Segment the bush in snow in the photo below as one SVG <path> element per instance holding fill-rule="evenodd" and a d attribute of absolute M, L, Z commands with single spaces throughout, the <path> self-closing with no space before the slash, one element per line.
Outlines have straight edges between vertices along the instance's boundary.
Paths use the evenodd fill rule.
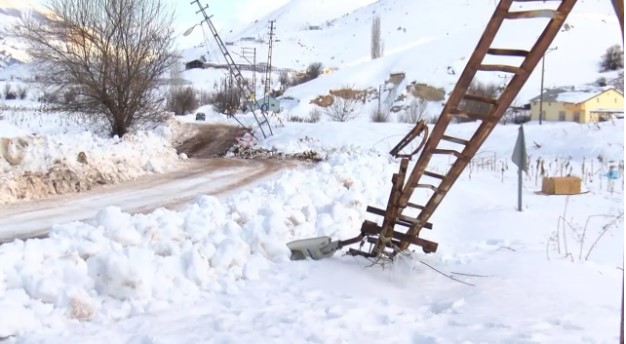
<path fill-rule="evenodd" d="M 6 83 L 4 89 L 3 95 L 5 100 L 12 100 L 17 99 L 17 94 L 12 89 L 11 85 L 8 83 Z"/>
<path fill-rule="evenodd" d="M 22 86 L 19 86 L 17 92 L 18 97 L 22 100 L 25 100 L 27 96 L 27 91 L 28 91 L 26 87 Z"/>
<path fill-rule="evenodd" d="M 372 122 L 379 123 L 385 123 L 389 121 L 389 114 L 386 112 L 381 110 L 375 109 L 370 115 Z"/>
<path fill-rule="evenodd" d="M 215 96 L 212 92 L 205 90 L 200 90 L 196 91 L 196 96 L 199 107 L 200 106 L 211 104 L 213 104 Z"/>
<path fill-rule="evenodd" d="M 309 114 L 309 116 L 311 123 L 316 123 L 320 121 L 322 116 L 322 112 L 321 111 L 318 107 L 313 107 L 315 108 L 312 108 Z"/>
<path fill-rule="evenodd" d="M 324 112 L 331 120 L 341 122 L 345 122 L 353 119 L 357 116 L 360 103 L 359 99 L 348 99 L 340 97 L 334 96 L 333 98 L 333 102 L 329 107 L 324 108 Z"/>
<path fill-rule="evenodd" d="M 624 59 L 622 47 L 618 45 L 613 46 L 609 47 L 601 59 L 600 66 L 600 72 L 604 72 L 618 70 L 624 68 Z"/>
<path fill-rule="evenodd" d="M 282 71 L 279 75 L 279 81 L 284 89 L 287 89 L 290 85 L 291 80 L 287 71 Z"/>
<path fill-rule="evenodd" d="M 167 110 L 173 112 L 177 115 L 183 115 L 190 112 L 198 107 L 198 101 L 196 93 L 193 88 L 189 86 L 190 87 L 179 88 L 175 88 L 170 90 L 167 95 Z"/>
<path fill-rule="evenodd" d="M 214 95 L 213 106 L 214 111 L 222 114 L 233 115 L 241 106 L 241 99 L 242 93 L 240 89 L 235 87 L 227 87 L 226 84 L 223 88 Z"/>
<path fill-rule="evenodd" d="M 323 67 L 322 63 L 318 62 L 312 62 L 307 68 L 306 72 L 302 75 L 298 77 L 291 78 L 290 84 L 294 86 L 316 79 L 320 75 L 322 74 Z"/>

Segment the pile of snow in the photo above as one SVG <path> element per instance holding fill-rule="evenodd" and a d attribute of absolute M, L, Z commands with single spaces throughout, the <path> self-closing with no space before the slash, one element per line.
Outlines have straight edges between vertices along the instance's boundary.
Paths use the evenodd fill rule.
<path fill-rule="evenodd" d="M 358 152 L 343 152 L 314 168 L 287 172 L 277 179 L 258 188 L 233 197 L 223 204 L 214 197 L 204 196 L 184 211 L 179 213 L 161 209 L 147 215 L 129 215 L 114 207 L 103 209 L 91 223 L 74 223 L 54 226 L 48 239 L 20 241 L 0 246 L 0 309 L 12 311 L 3 314 L 19 314 L 33 322 L 16 322 L 0 321 L 0 337 L 47 327 L 55 327 L 71 318 L 104 322 L 162 309 L 182 300 L 197 297 L 204 292 L 235 292 L 240 286 L 239 279 L 258 279 L 271 262 L 286 262 L 290 254 L 285 244 L 286 240 L 316 233 L 318 227 L 325 227 L 325 234 L 335 236 L 343 230 L 356 228 L 363 215 L 366 202 L 386 186 L 384 180 L 369 179 L 362 182 L 353 179 L 355 174 L 367 165 L 377 165 L 380 173 L 390 173 L 390 166 L 381 165 L 378 153 L 371 156 Z M 317 192 L 303 192 L 317 187 Z M 338 203 L 336 196 L 344 193 Z"/>
<path fill-rule="evenodd" d="M 88 131 L 88 123 L 63 120 L 63 115 L 37 116 L 30 113 L 21 117 L 9 116 L 0 122 L 0 204 L 19 200 L 43 198 L 49 195 L 87 190 L 97 185 L 113 183 L 133 179 L 146 174 L 162 173 L 172 169 L 179 158 L 173 146 L 174 141 L 178 140 L 185 132 L 181 123 L 171 118 L 164 124 L 150 130 L 139 130 L 128 134 L 121 138 L 98 134 Z"/>
<path fill-rule="evenodd" d="M 391 177 L 399 165 L 380 149 L 360 148 L 368 142 L 383 141 L 394 134 L 394 126 L 342 124 L 343 143 L 329 127 L 310 125 L 285 129 L 272 140 L 277 147 L 319 146 L 328 158 L 311 169 L 294 169 L 221 202 L 213 197 L 200 197 L 184 211 L 176 212 L 161 209 L 149 214 L 128 215 L 113 207 L 104 209 L 90 222 L 55 225 L 49 238 L 15 242 L 0 246 L 0 310 L 0 336 L 21 335 L 25 341 L 62 342 L 157 342 L 229 341 L 236 332 L 238 340 L 337 341 L 350 339 L 431 342 L 456 342 L 462 339 L 480 342 L 505 342 L 525 338 L 531 341 L 575 340 L 582 337 L 592 342 L 612 341 L 618 332 L 619 298 L 623 246 L 622 222 L 604 229 L 605 220 L 591 221 L 583 241 L 579 237 L 588 216 L 601 213 L 616 217 L 623 208 L 623 190 L 596 188 L 585 194 L 569 198 L 536 195 L 537 186 L 526 176 L 524 190 L 524 212 L 516 212 L 516 169 L 475 168 L 463 174 L 431 220 L 436 227 L 421 236 L 441 244 L 436 255 L 405 257 L 390 269 L 362 269 L 371 262 L 338 255 L 328 261 L 289 262 L 288 240 L 325 235 L 340 240 L 356 236 L 363 219 L 381 220 L 365 211 L 367 205 L 386 206 Z M 570 143 L 580 140 L 597 150 L 606 145 L 605 155 L 623 153 L 623 123 L 605 124 L 599 130 L 581 127 L 578 132 L 567 125 L 528 125 L 527 136 L 544 143 L 547 157 L 570 155 L 578 164 L 583 156 L 576 146 L 550 148 L 555 136 Z M 512 148 L 516 127 L 498 126 L 487 145 L 503 155 Z M 475 276 L 455 275 L 475 287 L 455 283 L 427 269 L 420 260 L 445 272 L 469 273 Z M 574 227 L 555 237 L 557 219 L 563 213 Z M 615 134 L 620 147 L 607 143 L 605 138 Z M 455 126 L 458 135 L 468 130 L 467 125 Z M 416 192 L 417 202 L 429 195 Z M 565 235 L 570 246 L 562 246 Z"/>

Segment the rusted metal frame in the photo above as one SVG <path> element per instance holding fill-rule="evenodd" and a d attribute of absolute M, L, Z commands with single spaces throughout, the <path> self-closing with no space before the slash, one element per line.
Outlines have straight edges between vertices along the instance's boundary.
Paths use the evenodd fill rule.
<path fill-rule="evenodd" d="M 358 250 L 350 248 L 347 253 L 348 255 L 355 256 L 362 256 L 368 258 L 373 258 L 377 257 L 377 255 L 373 253 L 365 252 Z"/>
<path fill-rule="evenodd" d="M 439 244 L 428 240 L 407 235 L 407 234 L 396 231 L 391 231 L 389 238 L 397 239 L 400 243 L 405 242 L 409 242 L 414 245 L 419 246 L 426 252 L 435 252 Z M 369 221 L 364 221 L 363 225 L 361 230 L 363 234 L 368 235 L 374 235 L 380 232 L 381 228 L 375 222 Z"/>
<path fill-rule="evenodd" d="M 435 149 L 434 151 L 433 149 L 433 154 L 453 155 L 457 158 L 461 158 L 461 153 L 457 151 L 449 149 Z"/>
<path fill-rule="evenodd" d="M 473 101 L 484 103 L 492 105 L 496 105 L 497 103 L 497 99 L 490 98 L 482 96 L 469 94 L 465 94 L 463 97 L 464 100 L 468 100 Z"/>
<path fill-rule="evenodd" d="M 437 147 L 442 139 L 446 139 L 450 141 L 462 144 L 467 141 L 446 136 L 445 132 L 451 120 L 450 112 L 457 109 L 458 105 L 463 97 L 466 93 L 477 71 L 477 67 L 481 64 L 495 37 L 513 1 L 511 0 L 501 0 L 495 10 L 494 13 L 476 47 L 448 100 L 427 141 L 407 182 L 400 201 L 401 208 L 405 208 L 413 192 L 413 186 L 417 184 L 431 159 L 434 151 Z"/>
<path fill-rule="evenodd" d="M 456 144 L 463 145 L 467 145 L 469 141 L 462 139 L 446 135 L 442 135 L 444 136 L 441 136 L 441 140 L 443 140 L 455 143 Z M 443 114 L 442 115 L 443 117 Z"/>
<path fill-rule="evenodd" d="M 529 52 L 525 50 L 515 49 L 492 48 L 491 48 L 490 48 L 487 53 L 491 55 L 502 56 L 508 56 L 525 57 L 527 56 Z"/>
<path fill-rule="evenodd" d="M 490 71 L 503 72 L 515 74 L 519 72 L 521 68 L 514 66 L 499 64 L 481 64 L 478 68 L 478 70 L 483 71 Z"/>
<path fill-rule="evenodd" d="M 409 227 L 413 225 L 417 220 L 417 219 L 412 217 L 400 214 L 399 214 L 397 219 L 396 224 L 403 225 Z M 378 215 L 382 216 L 386 216 L 386 211 L 382 209 L 370 206 L 369 205 L 366 209 L 367 212 Z M 432 229 L 432 224 L 430 223 L 424 223 L 423 227 L 428 229 Z M 411 223 L 409 225 L 405 224 L 407 223 Z"/>
<path fill-rule="evenodd" d="M 506 19 L 517 19 L 538 18 L 542 18 L 551 19 L 555 18 L 558 14 L 558 10 L 546 9 L 538 9 L 540 10 L 535 10 L 519 11 L 511 12 L 507 14 Z"/>
<path fill-rule="evenodd" d="M 424 145 L 428 136 L 428 128 L 423 120 L 419 120 L 416 124 L 414 128 L 391 150 L 389 154 L 396 158 L 412 158 Z M 409 154 L 400 154 L 400 151 L 403 149 L 419 135 L 422 133 L 423 131 L 424 133 L 422 141 L 418 147 Z"/>
<path fill-rule="evenodd" d="M 361 234 L 356 237 L 349 239 L 341 241 L 339 243 L 338 247 L 341 248 L 350 245 L 355 244 L 360 242 L 365 238 L 363 234 Z"/>
<path fill-rule="evenodd" d="M 523 62 L 519 68 L 525 72 L 515 75 L 511 80 L 500 97 L 497 106 L 493 108 L 488 118 L 484 121 L 480 125 L 464 150 L 462 154 L 467 157 L 471 157 L 475 155 L 479 148 L 489 135 L 527 80 L 531 73 L 558 33 L 567 16 L 575 4 L 577 0 L 564 0 L 557 10 L 557 14 L 550 21 L 531 50 L 528 56 Z M 440 184 L 438 193 L 434 194 L 429 200 L 425 207 L 418 216 L 418 220 L 427 221 L 463 170 L 469 161 L 468 159 L 458 159 L 453 163 L 447 178 Z M 419 224 L 412 228 L 406 234 L 412 236 L 418 235 L 421 228 Z M 405 249 L 410 243 L 405 241 L 400 244 L 400 249 Z"/>
<path fill-rule="evenodd" d="M 381 230 L 379 236 L 377 245 L 373 249 L 372 253 L 376 254 L 377 256 L 382 253 L 386 245 L 384 240 L 391 238 L 394 226 L 397 220 L 399 211 L 399 199 L 401 195 L 409 163 L 409 159 L 404 158 L 401 161 L 399 172 L 393 175 L 392 180 L 393 185 L 388 202 Z"/>

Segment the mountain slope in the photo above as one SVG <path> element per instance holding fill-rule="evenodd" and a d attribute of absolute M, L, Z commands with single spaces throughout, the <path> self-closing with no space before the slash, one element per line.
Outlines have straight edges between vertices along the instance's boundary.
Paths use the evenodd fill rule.
<path fill-rule="evenodd" d="M 27 62 L 29 58 L 25 52 L 23 43 L 13 37 L 8 37 L 7 30 L 18 23 L 23 16 L 32 15 L 36 17 L 44 15 L 50 11 L 46 8 L 30 0 L 0 0 L 0 70 L 14 64 Z"/>
<path fill-rule="evenodd" d="M 411 2 L 396 0 L 354 0 L 343 2 L 340 7 L 328 1 L 291 0 L 279 9 L 240 30 L 224 35 L 225 41 L 234 43 L 228 50 L 238 53 L 242 47 L 256 47 L 258 61 L 264 61 L 267 53 L 267 45 L 250 39 L 267 41 L 267 20 L 276 20 L 276 36 L 278 40 L 273 49 L 273 66 L 304 70 L 309 63 L 319 61 L 325 66 L 338 68 L 335 73 L 324 75 L 316 80 L 289 89 L 285 95 L 299 99 L 301 105 L 291 109 L 299 114 L 308 113 L 308 100 L 327 93 L 329 89 L 349 85 L 359 88 L 377 88 L 394 72 L 405 72 L 407 81 L 425 82 L 450 91 L 464 67 L 498 1 L 485 0 L 445 2 L 434 0 Z M 551 47 L 559 47 L 546 57 L 545 86 L 580 85 L 598 79 L 598 64 L 601 56 L 608 47 L 621 41 L 618 23 L 609 0 L 580 0 Z M 493 45 L 508 48 L 529 49 L 544 25 L 536 23 L 539 19 L 527 19 L 504 26 Z M 377 60 L 370 60 L 370 34 L 372 18 L 379 14 L 382 24 L 381 37 L 384 43 L 384 57 Z M 518 103 L 524 103 L 539 92 L 541 69 L 537 68 L 518 97 Z M 553 8 L 558 4 L 547 2 L 532 2 L 516 5 L 518 9 Z M 504 74 L 479 75 L 481 81 L 502 84 Z M 221 59 L 220 54 L 210 41 L 211 57 Z"/>

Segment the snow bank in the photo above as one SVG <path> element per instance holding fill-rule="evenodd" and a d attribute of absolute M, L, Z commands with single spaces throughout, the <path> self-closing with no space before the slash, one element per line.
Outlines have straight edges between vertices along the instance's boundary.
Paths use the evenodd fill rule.
<path fill-rule="evenodd" d="M 31 131 L 37 122 L 37 116 L 32 116 L 28 121 L 11 124 L 9 120 L 0 120 L 0 198 L 0 204 L 23 199 L 37 199 L 52 194 L 60 194 L 87 190 L 99 184 L 108 184 L 132 179 L 145 174 L 162 173 L 172 168 L 178 157 L 171 143 L 179 138 L 182 132 L 182 124 L 173 119 L 149 131 L 139 131 L 128 134 L 122 138 L 102 136 L 86 130 L 69 130 L 63 133 L 58 132 L 53 122 L 42 124 L 39 131 Z"/>
<path fill-rule="evenodd" d="M 289 171 L 257 188 L 235 196 L 222 203 L 214 197 L 202 196 L 183 212 L 174 212 L 162 209 L 147 215 L 129 215 L 114 207 L 102 209 L 91 223 L 70 223 L 53 227 L 49 238 L 20 241 L 0 246 L 0 308 L 29 321 L 0 321 L 0 337 L 26 332 L 43 327 L 55 327 L 72 319 L 106 322 L 160 309 L 207 292 L 229 293 L 238 290 L 241 280 L 257 280 L 272 262 L 288 262 L 290 253 L 284 243 L 295 238 L 323 234 L 338 237 L 357 228 L 364 215 L 365 205 L 380 194 L 387 179 L 358 178 L 369 165 L 369 173 L 390 174 L 392 166 L 377 154 L 358 151 L 341 151 L 315 168 Z"/>

